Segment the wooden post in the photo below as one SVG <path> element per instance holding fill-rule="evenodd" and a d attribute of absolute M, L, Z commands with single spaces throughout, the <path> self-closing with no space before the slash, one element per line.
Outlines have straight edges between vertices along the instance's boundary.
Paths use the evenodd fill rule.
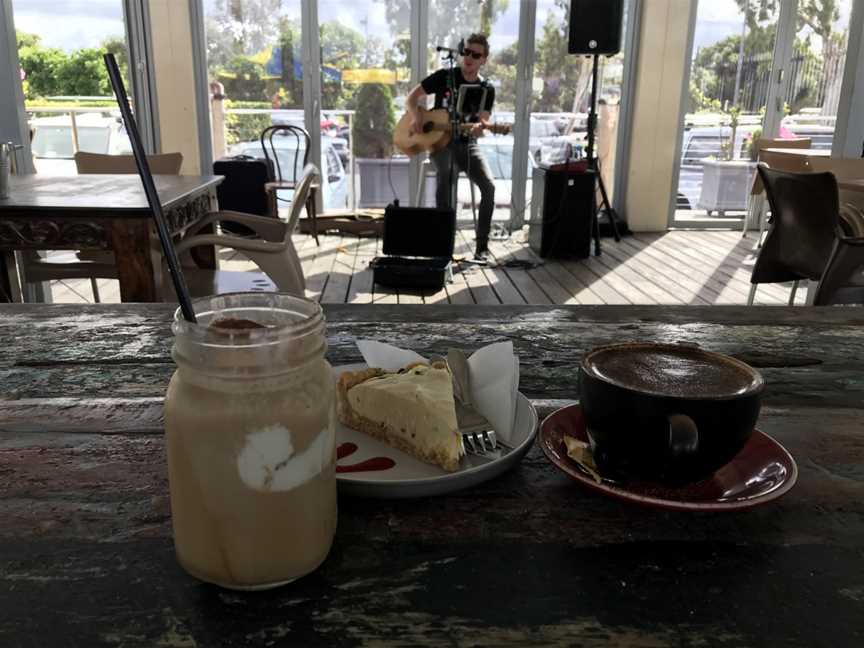
<path fill-rule="evenodd" d="M 223 85 L 218 82 L 210 82 L 211 111 L 211 131 L 213 150 L 213 156 L 214 160 L 226 156 L 225 114 L 224 101 L 225 98 Z"/>

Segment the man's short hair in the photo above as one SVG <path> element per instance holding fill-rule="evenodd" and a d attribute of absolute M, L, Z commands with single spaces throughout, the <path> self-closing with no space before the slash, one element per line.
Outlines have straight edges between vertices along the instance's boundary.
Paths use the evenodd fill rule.
<path fill-rule="evenodd" d="M 489 43 L 487 38 L 484 34 L 478 33 L 471 33 L 466 40 L 466 44 L 474 44 L 481 45 L 484 50 L 484 56 L 488 57 L 489 53 Z"/>

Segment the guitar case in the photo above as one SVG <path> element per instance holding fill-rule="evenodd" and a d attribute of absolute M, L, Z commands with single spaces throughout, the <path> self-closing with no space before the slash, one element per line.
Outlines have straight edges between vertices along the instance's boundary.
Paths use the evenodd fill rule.
<path fill-rule="evenodd" d="M 373 281 L 383 286 L 398 288 L 440 290 L 452 276 L 452 257 L 454 249 L 456 226 L 456 213 L 451 209 L 400 207 L 398 201 L 385 207 L 383 234 L 383 256 L 374 258 L 370 263 L 373 273 Z"/>

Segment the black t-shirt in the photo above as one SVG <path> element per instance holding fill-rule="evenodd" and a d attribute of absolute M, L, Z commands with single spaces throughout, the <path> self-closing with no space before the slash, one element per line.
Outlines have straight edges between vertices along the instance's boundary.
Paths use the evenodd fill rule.
<path fill-rule="evenodd" d="M 465 79 L 460 68 L 454 70 L 455 76 L 455 90 L 453 100 L 458 100 L 458 88 L 463 84 L 483 86 L 468 91 L 463 102 L 463 113 L 467 115 L 474 115 L 479 112 L 491 112 L 495 97 L 495 89 L 490 83 L 481 77 L 471 83 Z M 435 94 L 434 108 L 449 108 L 450 95 L 449 80 L 449 70 L 442 68 L 421 81 L 421 85 L 426 94 Z M 483 88 L 486 88 L 486 99 L 484 109 L 480 110 L 480 104 Z M 476 117 L 469 120 L 476 121 Z"/>

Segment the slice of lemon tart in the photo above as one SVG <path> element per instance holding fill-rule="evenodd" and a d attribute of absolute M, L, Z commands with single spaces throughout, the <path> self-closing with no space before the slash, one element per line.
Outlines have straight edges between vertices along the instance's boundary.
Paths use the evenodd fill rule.
<path fill-rule="evenodd" d="M 340 422 L 348 427 L 368 434 L 416 458 L 451 472 L 458 469 L 460 460 L 464 453 L 456 417 L 452 378 L 446 363 L 436 362 L 432 364 L 414 363 L 394 373 L 376 368 L 340 374 L 337 385 L 337 411 Z"/>

